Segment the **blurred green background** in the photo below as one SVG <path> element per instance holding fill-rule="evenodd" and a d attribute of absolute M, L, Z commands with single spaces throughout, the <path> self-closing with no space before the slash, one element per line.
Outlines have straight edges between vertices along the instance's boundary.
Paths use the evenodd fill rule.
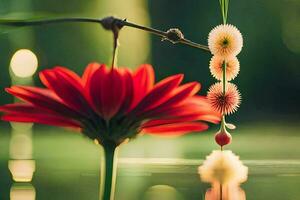
<path fill-rule="evenodd" d="M 244 187 L 249 199 L 296 200 L 300 194 L 297 189 L 299 183 L 300 131 L 300 4 L 300 0 L 263 0 L 241 1 L 231 0 L 229 10 L 229 23 L 236 25 L 244 35 L 244 48 L 238 57 L 241 64 L 241 72 L 233 82 L 237 84 L 242 94 L 242 104 L 237 113 L 229 117 L 229 121 L 238 125 L 238 129 L 233 132 L 234 143 L 228 147 L 238 154 L 250 167 L 250 178 Z M 22 127 L 16 130 L 32 140 L 17 145 L 17 157 L 12 156 L 14 143 L 12 139 L 14 134 L 9 124 L 0 122 L 0 199 L 8 199 L 14 185 L 8 167 L 8 159 L 36 159 L 36 171 L 32 185 L 16 185 L 16 188 L 35 188 L 38 200 L 67 199 L 97 199 L 100 159 L 100 149 L 90 141 L 77 134 L 60 129 L 43 126 L 37 126 L 32 130 L 24 132 Z M 136 23 L 164 30 L 175 27 L 180 28 L 188 39 L 206 45 L 208 32 L 215 26 L 221 23 L 221 16 L 217 0 L 211 1 L 190 0 L 184 1 L 159 0 L 155 1 L 137 0 L 21 0 L 0 0 L 0 18 L 36 18 L 53 17 L 92 17 L 99 18 L 110 15 L 115 15 Z M 137 200 L 146 199 L 145 195 L 150 187 L 157 185 L 172 185 L 173 189 L 163 187 L 159 187 L 158 193 L 168 191 L 174 195 L 172 199 L 202 199 L 207 186 L 200 183 L 196 170 L 202 159 L 217 147 L 213 140 L 213 134 L 218 127 L 214 126 L 208 133 L 187 135 L 181 138 L 163 139 L 146 136 L 121 147 L 121 158 L 158 158 L 187 159 L 193 160 L 180 167 L 176 165 L 158 166 L 147 163 L 131 165 L 127 161 L 120 164 L 117 189 L 117 200 Z M 9 69 L 11 57 L 18 49 L 29 49 L 36 54 L 39 62 L 37 71 L 58 65 L 65 66 L 81 74 L 87 64 L 94 61 L 110 64 L 112 49 L 112 35 L 95 24 L 85 24 L 68 23 L 62 24 L 33 27 L 14 28 L 0 25 L 0 64 L 1 68 L 0 79 L 0 104 L 10 103 L 13 99 L 4 92 L 4 88 L 16 83 L 32 83 L 30 78 L 22 79 L 14 77 Z M 125 27 L 121 33 L 118 65 L 134 68 L 143 63 L 152 63 L 156 71 L 157 80 L 175 73 L 185 73 L 185 81 L 199 81 L 202 85 L 201 94 L 205 95 L 208 87 L 216 81 L 210 75 L 208 65 L 211 55 L 198 49 L 180 45 L 174 45 L 167 42 L 161 42 L 159 38 L 139 30 Z M 251 160 L 272 160 L 270 165 L 251 163 Z M 40 85 L 37 72 L 33 77 L 34 84 Z M 283 160 L 284 166 L 281 162 L 273 164 L 273 160 Z M 281 182 L 277 184 L 270 186 L 273 182 Z M 259 190 L 261 196 L 255 196 Z M 282 170 L 279 174 L 275 169 Z"/>

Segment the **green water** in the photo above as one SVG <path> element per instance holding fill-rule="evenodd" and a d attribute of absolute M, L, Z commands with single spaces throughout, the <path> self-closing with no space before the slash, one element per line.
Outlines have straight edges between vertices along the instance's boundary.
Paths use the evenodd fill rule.
<path fill-rule="evenodd" d="M 28 200 L 34 199 L 31 195 L 36 194 L 35 200 L 98 200 L 100 159 L 101 149 L 91 141 L 84 139 L 81 135 L 60 129 L 38 127 L 33 130 L 32 142 L 33 152 L 32 157 L 35 161 L 36 168 L 32 182 L 28 183 L 14 183 L 8 168 L 8 160 L 11 160 L 11 129 L 2 127 L 0 137 L 0 196 L 0 200 L 17 199 Z M 199 200 L 204 199 L 205 192 L 211 186 L 201 182 L 196 170 L 207 154 L 218 147 L 213 143 L 213 135 L 211 131 L 206 133 L 194 134 L 179 138 L 160 138 L 148 136 L 143 136 L 136 140 L 122 146 L 120 150 L 116 192 L 116 200 L 178 200 Z M 238 155 L 249 168 L 249 178 L 241 187 L 246 193 L 247 199 L 254 200 L 298 200 L 300 195 L 299 187 L 300 183 L 300 138 L 298 126 L 289 124 L 281 125 L 267 124 L 254 124 L 240 127 L 233 135 L 235 141 L 228 148 Z M 23 153 L 29 145 L 21 145 L 17 148 Z"/>

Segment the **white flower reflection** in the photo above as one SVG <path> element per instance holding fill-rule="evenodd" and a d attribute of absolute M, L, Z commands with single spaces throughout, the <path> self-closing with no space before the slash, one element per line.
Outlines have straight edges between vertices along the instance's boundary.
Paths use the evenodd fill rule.
<path fill-rule="evenodd" d="M 212 184 L 212 188 L 208 189 L 206 192 L 205 196 L 205 200 L 246 200 L 246 195 L 243 189 L 240 188 L 239 185 L 235 184 L 232 184 L 222 185 L 222 191 L 221 188 L 220 189 L 221 185 L 220 183 L 214 183 L 216 184 Z M 221 197 L 222 195 L 222 199 Z"/>
<path fill-rule="evenodd" d="M 199 167 L 199 173 L 202 181 L 205 182 L 211 183 L 218 182 L 222 184 L 237 183 L 241 183 L 246 181 L 247 179 L 248 168 L 245 166 L 243 164 L 239 159 L 239 157 L 234 154 L 230 151 L 226 150 L 227 151 L 214 151 L 208 156 L 207 157 L 202 166 Z"/>
<path fill-rule="evenodd" d="M 238 186 L 247 180 L 248 168 L 238 159 L 240 158 L 230 151 L 213 151 L 206 159 L 203 163 L 203 165 L 199 167 L 199 171 L 200 177 L 203 182 L 211 183 L 211 188 L 207 190 L 205 196 L 205 200 L 245 200 L 246 196 L 245 192 Z"/>

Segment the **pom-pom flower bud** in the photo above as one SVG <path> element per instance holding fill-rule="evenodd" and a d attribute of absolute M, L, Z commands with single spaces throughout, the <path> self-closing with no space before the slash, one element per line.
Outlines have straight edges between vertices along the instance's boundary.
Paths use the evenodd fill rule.
<path fill-rule="evenodd" d="M 232 139 L 232 137 L 230 133 L 225 130 L 222 130 L 222 129 L 215 134 L 215 139 L 216 143 L 222 147 L 230 143 Z"/>
<path fill-rule="evenodd" d="M 236 85 L 235 85 L 231 83 L 227 83 L 225 88 L 225 92 L 223 92 L 223 86 L 221 82 L 219 82 L 211 86 L 208 92 L 207 97 L 210 103 L 212 108 L 219 113 L 227 115 L 232 113 L 236 111 L 240 104 L 241 97 Z"/>
<path fill-rule="evenodd" d="M 240 53 L 241 50 L 243 45 L 243 40 L 242 35 L 238 29 L 235 26 L 227 24 L 223 24 L 216 27 L 209 33 L 208 40 L 208 45 L 211 52 L 214 55 L 223 56 L 221 57 L 235 56 Z"/>
<path fill-rule="evenodd" d="M 225 61 L 226 65 L 226 80 L 229 81 L 234 79 L 238 74 L 240 69 L 240 65 L 238 59 L 235 57 L 231 57 L 224 59 L 223 57 L 217 56 L 213 56 L 210 62 L 210 71 L 213 77 L 217 78 L 216 79 L 221 81 L 223 78 L 223 64 Z"/>

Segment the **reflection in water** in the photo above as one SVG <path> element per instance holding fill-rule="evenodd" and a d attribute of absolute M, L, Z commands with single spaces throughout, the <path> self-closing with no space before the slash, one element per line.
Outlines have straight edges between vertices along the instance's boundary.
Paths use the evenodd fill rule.
<path fill-rule="evenodd" d="M 12 174 L 13 178 L 14 181 L 19 182 L 29 182 L 32 180 L 33 174 L 35 170 L 35 162 L 32 158 L 32 124 L 15 123 L 11 123 L 12 127 L 12 135 L 10 143 L 10 156 L 11 160 L 10 160 L 8 165 L 9 169 Z"/>
<path fill-rule="evenodd" d="M 177 190 L 173 187 L 166 185 L 156 185 L 151 187 L 147 190 L 143 199 L 146 200 L 159 200 L 157 199 L 166 200 L 183 200 L 183 198 Z"/>
<path fill-rule="evenodd" d="M 32 180 L 35 169 L 35 162 L 32 158 L 32 128 L 33 124 L 29 123 L 11 123 L 12 128 L 11 135 L 9 154 L 11 159 L 8 164 L 8 167 L 12 175 L 14 181 L 19 182 L 29 182 Z M 21 49 L 16 52 L 13 56 L 10 64 L 11 74 L 12 84 L 27 85 L 33 85 L 32 77 L 36 71 L 38 66 L 38 61 L 36 55 L 28 49 Z M 12 42 L 14 41 L 12 38 Z"/>
<path fill-rule="evenodd" d="M 13 180 L 16 182 L 11 187 L 10 196 L 10 200 L 35 200 L 36 192 L 34 187 L 31 184 L 23 182 L 29 182 L 32 180 L 35 169 L 35 162 L 32 157 L 32 128 L 33 124 L 27 123 L 11 123 L 12 128 L 11 133 L 11 137 L 9 149 L 10 159 L 8 163 L 8 167 L 12 175 Z M 34 46 L 34 35 L 32 27 L 28 27 L 18 31 L 18 34 L 9 34 L 10 45 L 12 49 L 18 49 L 14 54 L 11 59 L 9 68 L 12 85 L 33 85 L 33 77 L 38 67 L 38 60 L 36 55 L 30 50 Z M 30 10 L 32 5 L 30 1 L 11 1 L 11 9 L 16 10 Z M 25 47 L 30 49 L 19 49 L 20 47 Z"/>
<path fill-rule="evenodd" d="M 244 191 L 238 186 L 247 180 L 248 169 L 239 159 L 239 157 L 234 154 L 230 151 L 213 151 L 207 158 L 203 163 L 203 165 L 199 167 L 199 173 L 202 181 L 210 183 L 212 187 L 206 192 L 205 196 L 205 200 L 242 200 L 246 199 L 246 195 Z"/>
<path fill-rule="evenodd" d="M 32 180 L 33 174 L 35 170 L 35 161 L 33 160 L 10 160 L 9 163 L 9 169 L 12 174 L 13 180 L 17 182 L 29 182 Z"/>
<path fill-rule="evenodd" d="M 18 183 L 13 184 L 10 191 L 10 200 L 35 200 L 36 192 L 34 187 L 30 184 L 24 182 L 31 182 L 35 169 L 35 162 L 32 158 L 32 124 L 16 123 L 11 123 L 12 129 L 12 135 L 10 143 L 10 147 L 9 151 L 10 155 L 10 159 L 8 163 L 8 167 L 12 175 L 13 180 Z"/>
<path fill-rule="evenodd" d="M 199 167 L 199 172 L 201 177 L 201 181 L 210 183 L 219 182 L 222 184 L 235 183 L 241 183 L 246 181 L 247 179 L 248 168 L 245 166 L 243 164 L 239 159 L 240 158 L 231 152 L 233 151 L 221 151 L 217 150 L 219 151 L 213 151 L 206 159 L 203 163 L 203 165 Z"/>
<path fill-rule="evenodd" d="M 221 200 L 219 199 L 226 200 L 246 200 L 246 195 L 244 191 L 244 190 L 239 187 L 239 184 L 231 184 L 223 185 L 222 187 L 222 191 L 220 187 L 222 185 L 219 183 L 214 183 L 213 185 L 212 183 L 212 188 L 208 189 L 205 195 L 205 200 Z M 222 199 L 221 196 L 221 191 L 222 193 Z"/>
<path fill-rule="evenodd" d="M 23 184 L 17 183 L 12 186 L 10 192 L 10 200 L 35 200 L 36 194 L 35 188 L 30 184 Z"/>

